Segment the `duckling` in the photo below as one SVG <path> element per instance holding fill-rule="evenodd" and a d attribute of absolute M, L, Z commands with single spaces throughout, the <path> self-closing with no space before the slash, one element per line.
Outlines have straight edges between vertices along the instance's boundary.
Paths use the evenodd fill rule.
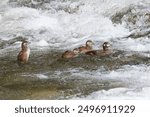
<path fill-rule="evenodd" d="M 111 54 L 110 45 L 110 43 L 108 42 L 104 42 L 103 45 L 103 49 L 101 50 L 102 49 L 98 50 L 95 50 L 86 52 L 85 54 L 93 56 L 91 55 L 94 55 L 103 56 Z"/>
<path fill-rule="evenodd" d="M 86 46 L 83 46 L 79 47 L 79 52 L 81 53 L 85 53 L 92 50 L 92 45 L 94 45 L 94 43 L 90 40 L 88 40 L 85 45 Z"/>
<path fill-rule="evenodd" d="M 30 53 L 30 49 L 28 45 L 28 41 L 22 41 L 21 47 L 21 51 L 19 53 L 17 57 L 18 62 L 25 63 L 27 63 L 29 58 Z"/>
<path fill-rule="evenodd" d="M 62 58 L 68 58 L 66 59 L 77 57 L 79 53 L 79 49 L 77 48 L 76 48 L 72 51 L 66 51 L 62 54 Z"/>

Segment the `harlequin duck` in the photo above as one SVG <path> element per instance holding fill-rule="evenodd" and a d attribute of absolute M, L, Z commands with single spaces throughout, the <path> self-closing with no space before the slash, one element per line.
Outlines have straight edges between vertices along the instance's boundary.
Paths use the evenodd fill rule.
<path fill-rule="evenodd" d="M 104 42 L 103 45 L 103 49 L 98 50 L 94 50 L 86 52 L 85 54 L 90 55 L 95 55 L 102 56 L 109 55 L 111 52 L 110 47 L 110 43 L 108 42 Z"/>
<path fill-rule="evenodd" d="M 68 58 L 66 59 L 77 57 L 79 53 L 79 49 L 77 48 L 76 48 L 72 51 L 66 51 L 62 54 L 62 58 Z"/>
<path fill-rule="evenodd" d="M 92 45 L 94 45 L 94 43 L 90 40 L 88 40 L 85 45 L 86 46 L 83 46 L 79 47 L 79 52 L 81 53 L 85 53 L 92 50 Z"/>
<path fill-rule="evenodd" d="M 22 41 L 21 47 L 21 51 L 19 53 L 17 57 L 18 62 L 25 63 L 27 63 L 29 58 L 30 53 L 30 49 L 28 43 L 29 45 L 28 41 Z"/>

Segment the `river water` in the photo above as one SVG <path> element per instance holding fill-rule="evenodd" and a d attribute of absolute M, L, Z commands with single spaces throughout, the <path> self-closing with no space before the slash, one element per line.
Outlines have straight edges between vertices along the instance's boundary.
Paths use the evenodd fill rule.
<path fill-rule="evenodd" d="M 150 30 L 150 0 L 70 0 L 1 0 L 0 3 L 0 99 L 150 99 Z M 112 55 L 103 57 L 93 57 L 84 55 L 80 55 L 79 57 L 67 60 L 65 59 L 61 59 L 61 54 L 67 50 L 71 50 L 84 44 L 89 39 L 95 41 L 94 49 L 100 48 L 103 42 L 106 41 L 110 42 L 113 53 Z M 21 41 L 24 37 L 27 38 L 30 43 L 31 54 L 30 55 L 29 61 L 26 65 L 19 66 L 16 61 L 17 55 L 20 50 Z"/>

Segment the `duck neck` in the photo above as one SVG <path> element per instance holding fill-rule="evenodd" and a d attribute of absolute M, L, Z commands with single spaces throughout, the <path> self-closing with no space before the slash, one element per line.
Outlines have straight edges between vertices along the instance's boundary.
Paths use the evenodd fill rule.
<path fill-rule="evenodd" d="M 30 49 L 27 47 L 22 47 L 22 51 L 28 51 Z"/>
<path fill-rule="evenodd" d="M 88 45 L 85 46 L 89 49 L 92 49 L 92 46 Z"/>
<path fill-rule="evenodd" d="M 106 47 L 103 47 L 104 52 L 105 51 L 106 51 L 110 50 Z"/>

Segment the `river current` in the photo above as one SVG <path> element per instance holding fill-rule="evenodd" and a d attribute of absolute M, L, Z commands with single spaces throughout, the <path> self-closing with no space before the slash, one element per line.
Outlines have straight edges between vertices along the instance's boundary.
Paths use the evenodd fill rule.
<path fill-rule="evenodd" d="M 70 0 L 1 0 L 0 3 L 0 99 L 150 99 L 150 30 L 150 0 Z M 95 49 L 101 48 L 103 42 L 107 41 L 111 43 L 111 48 L 114 52 L 114 55 L 103 57 L 93 57 L 84 55 L 71 59 L 61 59 L 61 55 L 64 51 L 73 49 L 82 45 L 89 39 L 95 43 L 94 48 Z M 31 54 L 28 63 L 22 66 L 17 65 L 17 55 L 20 50 L 20 46 L 21 42 L 24 37 L 27 38 L 30 43 Z"/>

